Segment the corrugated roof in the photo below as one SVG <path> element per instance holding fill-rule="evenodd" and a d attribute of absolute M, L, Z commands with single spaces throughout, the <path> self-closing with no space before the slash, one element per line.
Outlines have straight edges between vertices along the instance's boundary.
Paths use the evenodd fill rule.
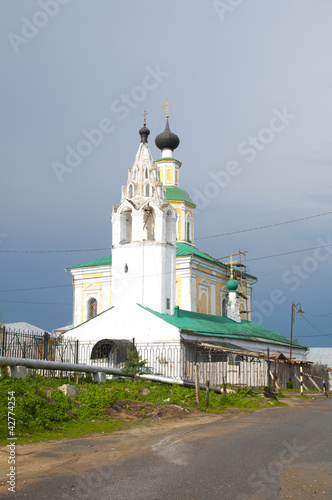
<path fill-rule="evenodd" d="M 315 363 L 326 365 L 329 367 L 332 367 L 332 348 L 328 348 L 324 347 L 326 348 L 310 348 L 309 352 L 306 355 L 307 360 L 311 361 Z"/>
<path fill-rule="evenodd" d="M 172 315 L 162 314 L 146 307 L 140 306 L 153 314 L 179 329 L 184 333 L 201 335 L 206 336 L 225 337 L 229 338 L 264 342 L 290 346 L 290 340 L 283 336 L 278 334 L 255 323 L 245 320 L 238 323 L 226 317 L 221 316 L 209 315 L 179 309 L 178 316 Z M 293 341 L 293 347 L 301 348 L 305 349 L 305 346 Z"/>
<path fill-rule="evenodd" d="M 2 325 L 5 326 L 5 327 L 7 331 L 11 331 L 17 333 L 22 333 L 26 334 L 39 335 L 43 336 L 45 332 L 50 334 L 50 332 L 49 332 L 26 322 L 16 322 L 14 323 L 6 323 Z"/>

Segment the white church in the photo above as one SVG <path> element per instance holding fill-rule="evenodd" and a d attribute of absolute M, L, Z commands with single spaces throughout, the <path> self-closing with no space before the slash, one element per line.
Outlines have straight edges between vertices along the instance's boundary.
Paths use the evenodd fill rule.
<path fill-rule="evenodd" d="M 180 142 L 179 137 L 170 130 L 167 106 L 165 130 L 156 137 L 155 143 L 160 152 L 160 158 L 154 161 L 148 146 L 149 130 L 146 125 L 145 113 L 143 127 L 139 130 L 140 142 L 133 166 L 128 169 L 127 184 L 121 188 L 121 203 L 112 208 L 112 242 L 111 253 L 104 257 L 71 267 L 66 270 L 73 278 L 73 328 L 67 331 L 67 335 L 82 341 L 97 343 L 114 339 L 157 344 L 168 342 L 181 344 L 188 341 L 211 342 L 222 345 L 231 344 L 239 348 L 257 352 L 265 352 L 269 346 L 271 352 L 289 355 L 290 340 L 251 321 L 252 285 L 256 280 L 254 276 L 234 268 L 232 262 L 225 264 L 201 251 L 194 244 L 194 213 L 195 205 L 188 193 L 180 188 L 180 175 L 181 163 L 173 156 Z M 293 341 L 293 356 L 302 359 L 307 348 Z"/>

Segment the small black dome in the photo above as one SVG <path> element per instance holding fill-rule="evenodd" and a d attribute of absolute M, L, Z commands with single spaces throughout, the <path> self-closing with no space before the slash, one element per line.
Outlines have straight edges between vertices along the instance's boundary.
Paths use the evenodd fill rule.
<path fill-rule="evenodd" d="M 165 149 L 169 149 L 173 151 L 178 147 L 180 143 L 180 139 L 179 138 L 176 134 L 172 133 L 169 127 L 169 123 L 167 118 L 165 130 L 156 137 L 155 142 L 156 146 L 161 150 Z"/>
<path fill-rule="evenodd" d="M 139 134 L 141 135 L 141 142 L 143 143 L 147 143 L 148 141 L 148 137 L 150 133 L 150 131 L 145 125 L 139 130 Z"/>

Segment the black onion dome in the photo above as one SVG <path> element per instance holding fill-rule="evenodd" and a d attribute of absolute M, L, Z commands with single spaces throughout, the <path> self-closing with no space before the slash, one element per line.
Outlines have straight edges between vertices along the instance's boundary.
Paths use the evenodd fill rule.
<path fill-rule="evenodd" d="M 157 148 L 161 150 L 165 149 L 169 149 L 173 151 L 178 147 L 180 143 L 180 139 L 179 138 L 176 134 L 172 133 L 169 127 L 169 123 L 167 118 L 165 130 L 156 137 L 155 142 Z"/>
<path fill-rule="evenodd" d="M 145 125 L 139 130 L 139 134 L 141 135 L 141 142 L 143 143 L 147 143 L 148 141 L 148 137 L 150 133 L 150 131 Z"/>

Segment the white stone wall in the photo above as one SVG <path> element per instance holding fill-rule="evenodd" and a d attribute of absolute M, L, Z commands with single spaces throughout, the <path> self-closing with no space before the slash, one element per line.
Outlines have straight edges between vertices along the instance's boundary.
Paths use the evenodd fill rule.
<path fill-rule="evenodd" d="M 130 340 L 135 339 L 135 343 L 156 342 L 176 342 L 180 340 L 180 335 L 178 329 L 139 306 L 135 304 L 122 305 L 108 310 L 103 313 L 92 320 L 68 331 L 66 335 L 77 339 L 81 341 L 92 342 L 96 342 L 104 338 L 115 339 L 123 339 Z"/>
<path fill-rule="evenodd" d="M 111 266 L 95 266 L 93 267 L 73 269 L 69 270 L 73 278 L 73 323 L 74 327 L 80 324 L 88 319 L 88 303 L 90 299 L 95 298 L 97 301 L 97 314 L 101 313 L 111 306 Z"/>

